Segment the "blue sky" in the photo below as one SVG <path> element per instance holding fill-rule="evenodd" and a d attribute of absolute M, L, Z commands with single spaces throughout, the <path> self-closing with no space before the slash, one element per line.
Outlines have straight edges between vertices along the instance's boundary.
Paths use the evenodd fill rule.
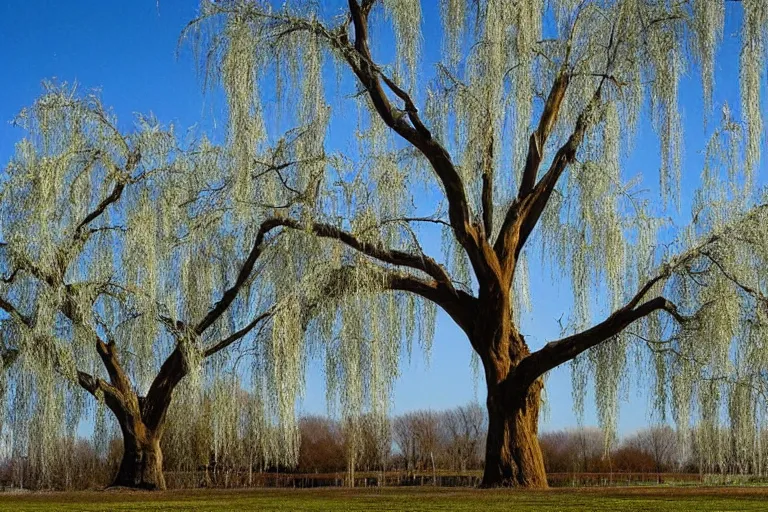
<path fill-rule="evenodd" d="M 32 0 L 7 0 L 0 5 L 0 162 L 7 162 L 22 132 L 6 122 L 41 93 L 40 81 L 55 77 L 61 81 L 78 82 L 84 89 L 99 88 L 105 104 L 113 108 L 125 128 L 130 127 L 133 112 L 153 113 L 163 122 L 172 122 L 182 129 L 198 123 L 205 131 L 222 130 L 220 120 L 226 118 L 220 95 L 204 94 L 189 51 L 176 55 L 178 37 L 182 28 L 198 12 L 196 0 L 136 0 L 131 2 Z M 485 397 L 482 383 L 475 385 L 470 367 L 470 347 L 462 332 L 441 312 L 429 363 L 416 348 L 410 364 L 405 363 L 393 397 L 395 413 L 421 408 L 445 408 Z M 522 330 L 534 347 L 559 337 L 558 319 L 569 310 L 571 291 L 554 283 L 534 263 L 531 276 L 534 317 L 525 318 Z M 695 78 L 683 81 L 682 107 L 686 129 L 683 194 L 697 183 L 701 165 L 700 151 L 704 142 L 699 88 Z M 548 378 L 548 413 L 541 426 L 546 430 L 575 425 L 568 368 L 554 370 Z M 644 174 L 651 190 L 658 181 L 658 145 L 648 125 L 644 124 L 635 150 L 625 161 L 626 175 Z M 729 40 L 718 59 L 716 106 L 726 100 L 738 111 L 736 80 L 722 78 L 738 76 L 738 40 L 727 35 Z M 626 433 L 646 425 L 650 413 L 649 398 L 638 386 L 633 386 L 621 407 L 619 430 Z M 301 409 L 312 413 L 324 413 L 323 377 L 319 368 L 313 368 L 308 377 L 308 391 Z M 425 12 L 425 57 L 432 60 L 440 49 L 435 5 L 428 5 Z M 728 35 L 738 30 L 738 18 L 729 17 Z M 596 423 L 594 409 L 587 405 L 586 424 Z M 686 218 L 689 202 L 683 201 L 680 220 Z M 729 16 L 740 8 L 729 6 Z M 437 255 L 440 247 L 432 247 L 432 252 Z"/>

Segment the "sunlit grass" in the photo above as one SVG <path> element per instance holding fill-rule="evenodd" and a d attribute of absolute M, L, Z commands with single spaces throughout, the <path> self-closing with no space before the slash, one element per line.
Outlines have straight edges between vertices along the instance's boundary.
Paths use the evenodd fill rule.
<path fill-rule="evenodd" d="M 765 510 L 768 491 L 760 488 L 675 488 L 653 487 L 624 489 L 560 489 L 545 491 L 513 491 L 507 490 L 485 491 L 469 489 L 426 488 L 412 489 L 363 489 L 211 491 L 174 491 L 162 493 L 131 492 L 40 493 L 24 495 L 0 495 L 0 511 L 175 511 L 180 510 L 203 511 L 222 511 L 239 510 L 280 511 L 315 510 L 324 511 L 424 511 L 428 510 L 541 512 L 546 511 L 681 511 L 694 510 L 698 512 L 717 511 L 752 511 Z"/>

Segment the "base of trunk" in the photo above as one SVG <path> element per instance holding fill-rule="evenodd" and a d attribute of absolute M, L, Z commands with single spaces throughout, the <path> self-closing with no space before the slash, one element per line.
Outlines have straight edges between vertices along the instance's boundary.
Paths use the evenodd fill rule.
<path fill-rule="evenodd" d="M 139 443 L 131 441 L 126 441 L 122 460 L 119 469 L 111 487 L 124 487 L 151 490 L 166 490 L 166 485 L 162 468 L 163 461 L 162 452 L 158 441 L 153 440 L 146 443 Z"/>
<path fill-rule="evenodd" d="M 506 397 L 496 397 L 489 389 L 488 408 L 489 422 L 484 473 L 480 487 L 486 488 L 503 487 L 547 488 L 548 484 L 541 450 L 538 438 L 538 417 L 539 413 L 541 385 L 537 382 L 531 388 L 524 399 L 510 402 Z"/>

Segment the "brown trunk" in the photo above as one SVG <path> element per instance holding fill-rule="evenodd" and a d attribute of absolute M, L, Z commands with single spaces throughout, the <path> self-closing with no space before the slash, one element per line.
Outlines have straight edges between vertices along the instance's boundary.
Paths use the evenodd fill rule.
<path fill-rule="evenodd" d="M 538 421 L 540 402 L 541 383 L 537 381 L 523 398 L 518 400 L 510 400 L 506 397 L 499 397 L 498 394 L 489 389 L 487 404 L 489 422 L 482 487 L 511 487 L 544 488 L 548 487 L 543 458 L 538 439 Z"/>
<path fill-rule="evenodd" d="M 542 379 L 535 379 L 532 384 L 527 384 L 516 372 L 520 363 L 530 353 L 527 344 L 513 323 L 510 313 L 511 298 L 505 287 L 493 288 L 487 290 L 481 305 L 482 317 L 476 320 L 476 330 L 472 335 L 473 346 L 479 353 L 484 366 L 487 388 L 488 428 L 483 478 L 480 487 L 511 487 L 544 488 L 548 486 L 538 435 L 538 424 Z"/>
<path fill-rule="evenodd" d="M 138 396 L 128 376 L 122 368 L 114 342 L 106 343 L 100 339 L 96 339 L 96 349 L 110 377 L 109 383 L 84 372 L 78 372 L 78 382 L 86 390 L 97 397 L 102 396 L 107 407 L 111 410 L 120 426 L 123 435 L 124 451 L 121 463 L 112 485 L 117 486 L 155 490 L 164 490 L 166 486 L 163 471 L 163 459 L 160 442 L 164 429 L 167 411 L 170 405 L 175 387 L 188 372 L 187 366 L 181 350 L 177 347 L 163 363 L 146 396 Z"/>
<path fill-rule="evenodd" d="M 129 432 L 123 427 L 124 445 L 124 451 L 120 466 L 112 486 L 116 486 L 154 490 L 165 490 L 166 486 L 163 471 L 163 459 L 159 436 L 154 434 L 149 434 L 141 428 L 139 433 Z"/>

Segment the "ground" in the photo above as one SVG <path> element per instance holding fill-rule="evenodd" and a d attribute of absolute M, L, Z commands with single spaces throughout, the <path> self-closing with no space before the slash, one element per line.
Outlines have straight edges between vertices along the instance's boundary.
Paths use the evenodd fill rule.
<path fill-rule="evenodd" d="M 0 511 L 212 511 L 250 510 L 269 511 L 290 511 L 309 510 L 332 511 L 425 511 L 429 510 L 472 511 L 479 510 L 490 511 L 542 512 L 547 511 L 686 511 L 693 510 L 697 512 L 766 510 L 768 503 L 768 488 L 706 488 L 642 487 L 644 488 L 558 489 L 543 491 L 484 490 L 440 488 L 335 489 L 311 489 L 299 490 L 269 489 L 238 491 L 171 491 L 160 493 L 133 491 L 121 491 L 62 493 L 0 494 Z"/>

